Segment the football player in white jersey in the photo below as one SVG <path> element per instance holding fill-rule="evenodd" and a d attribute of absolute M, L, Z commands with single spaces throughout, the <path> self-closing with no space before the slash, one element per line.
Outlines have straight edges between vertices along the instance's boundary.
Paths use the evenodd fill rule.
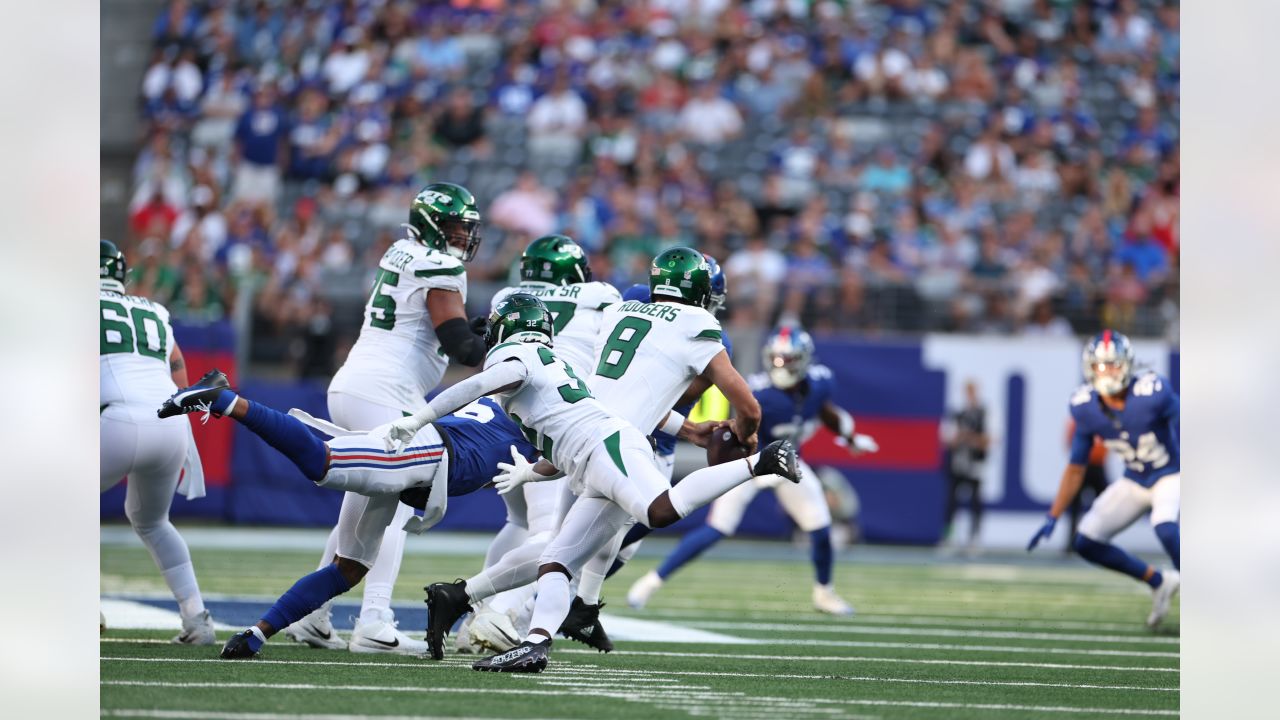
<path fill-rule="evenodd" d="M 582 376 L 590 373 L 596 362 L 595 345 L 600 332 L 604 308 L 622 301 L 619 292 L 609 283 L 594 281 L 586 252 L 568 236 L 554 234 L 537 238 L 523 251 L 520 262 L 521 281 L 519 285 L 502 289 L 493 296 L 491 310 L 515 292 L 527 293 L 541 299 L 552 314 L 556 354 Z M 485 567 L 491 567 L 506 553 L 527 542 L 542 543 L 548 542 L 573 496 L 567 496 L 566 481 L 562 480 L 528 484 L 520 491 L 504 494 L 508 512 L 508 521 L 495 537 L 486 554 Z M 497 652 L 510 648 L 522 634 L 517 628 L 526 627 L 532 611 L 533 584 L 499 594 L 475 607 L 473 616 L 458 631 L 457 648 L 465 652 L 487 649 Z"/>
<path fill-rule="evenodd" d="M 394 444 L 408 441 L 422 424 L 477 394 L 495 394 L 544 457 L 535 466 L 513 456 L 513 465 L 502 464 L 495 484 L 503 494 L 526 482 L 545 480 L 564 472 L 576 497 L 551 543 L 532 560 L 527 545 L 507 554 L 498 564 L 470 580 L 428 586 L 428 641 L 433 658 L 442 658 L 442 636 L 473 602 L 537 579 L 537 601 L 529 635 L 513 651 L 476 662 L 475 669 L 517 672 L 540 672 L 547 664 L 552 632 L 561 626 L 571 606 L 570 580 L 590 558 L 612 543 L 630 517 L 653 527 L 664 527 L 756 475 L 780 474 L 796 482 L 799 478 L 794 445 L 789 441 L 775 442 L 749 458 L 693 472 L 677 487 L 671 488 L 643 432 L 593 397 L 585 383 L 549 349 L 553 335 L 549 311 L 534 297 L 515 293 L 490 316 L 486 370 L 440 394 L 425 412 L 391 424 L 387 436 Z M 652 395 L 643 401 L 658 408 L 632 411 L 635 422 L 645 423 L 650 431 L 662 420 L 662 427 L 704 444 L 715 424 L 697 427 L 668 411 L 699 374 L 719 386 L 740 414 L 727 425 L 753 448 L 760 412 L 745 381 L 733 368 L 721 346 L 719 324 L 705 311 L 710 285 L 706 259 L 689 248 L 675 248 L 656 258 L 650 273 L 653 292 L 669 302 L 621 304 L 624 313 L 611 328 L 596 370 L 618 377 L 629 371 L 656 376 L 640 382 Z M 642 354 L 652 362 L 632 366 L 644 339 L 652 330 L 657 352 Z"/>
<path fill-rule="evenodd" d="M 481 218 L 472 194 L 462 186 L 444 182 L 427 185 L 411 204 L 408 228 L 410 236 L 394 243 L 381 258 L 359 338 L 328 388 L 328 405 L 332 422 L 351 430 L 369 430 L 425 407 L 424 396 L 438 384 L 450 360 L 469 366 L 478 366 L 484 359 L 484 337 L 474 334 L 465 316 L 467 285 L 464 263 L 472 259 L 480 242 L 479 227 Z M 316 647 L 339 649 L 347 646 L 352 652 L 421 654 L 427 646 L 397 630 L 390 605 L 392 589 L 399 571 L 406 535 L 402 528 L 414 510 L 391 496 L 372 498 L 354 493 L 344 494 L 338 525 L 331 533 L 319 567 L 330 565 L 335 556 L 362 557 L 357 548 L 340 548 L 343 526 L 374 521 L 388 528 L 364 582 L 362 609 L 348 646 L 332 629 L 329 603 L 287 628 L 289 637 Z"/>
<path fill-rule="evenodd" d="M 177 601 L 183 630 L 172 642 L 205 646 L 215 643 L 214 624 L 203 602 L 187 545 L 168 518 L 170 504 L 185 467 L 187 482 L 199 487 L 187 497 L 203 495 L 202 471 L 188 420 L 162 420 L 156 416 L 155 406 L 187 382 L 185 363 L 170 326 L 168 310 L 159 303 L 125 293 L 126 260 L 113 242 L 100 240 L 100 489 L 103 493 L 128 476 L 125 510 L 131 525 L 152 556 Z"/>

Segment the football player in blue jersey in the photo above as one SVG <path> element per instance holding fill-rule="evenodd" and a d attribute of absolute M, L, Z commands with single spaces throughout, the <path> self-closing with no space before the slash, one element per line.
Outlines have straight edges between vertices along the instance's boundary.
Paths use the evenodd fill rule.
<path fill-rule="evenodd" d="M 1088 561 L 1125 574 L 1151 586 L 1154 601 L 1146 625 L 1155 628 L 1168 613 L 1172 599 L 1179 589 L 1180 531 L 1179 397 L 1166 379 L 1153 372 L 1134 373 L 1134 353 L 1128 337 L 1106 329 L 1085 345 L 1082 361 L 1086 382 L 1070 398 L 1070 410 L 1075 426 L 1069 463 L 1063 474 L 1057 494 L 1044 523 L 1029 542 L 1028 551 L 1051 535 L 1057 520 L 1081 487 L 1094 437 L 1100 438 L 1109 450 L 1119 455 L 1125 463 L 1125 475 L 1101 493 L 1079 524 L 1073 547 Z M 1157 537 L 1172 560 L 1174 569 L 1160 570 L 1110 543 L 1111 538 L 1148 512 Z"/>
<path fill-rule="evenodd" d="M 353 433 L 302 414 L 301 419 L 250 401 L 230 390 L 225 375 L 215 369 L 193 386 L 181 389 L 165 402 L 158 414 L 164 417 L 200 411 L 237 420 L 291 460 L 307 477 L 321 487 L 358 493 L 373 499 L 357 514 L 339 516 L 337 553 L 332 563 L 298 580 L 253 626 L 231 637 L 220 654 L 225 660 L 254 657 L 269 637 L 361 582 L 375 560 L 386 529 L 400 502 L 425 510 L 423 518 L 411 518 L 405 529 L 419 534 L 443 517 L 447 496 L 466 495 L 492 482 L 500 463 L 509 463 L 517 451 L 530 461 L 537 460 L 537 452 L 494 399 L 482 398 L 422 428 L 403 451 L 388 451 L 381 434 L 386 425 L 369 432 Z M 310 430 L 310 426 L 335 436 L 326 443 Z"/>
<path fill-rule="evenodd" d="M 766 477 L 738 486 L 713 502 L 705 525 L 686 534 L 677 547 L 658 568 L 634 582 L 626 597 L 632 608 L 641 609 L 670 576 L 720 540 L 734 534 L 749 503 L 762 488 L 773 489 L 784 510 L 801 529 L 809 533 L 816 581 L 812 594 L 813 606 L 819 611 L 842 616 L 852 616 L 855 610 L 834 591 L 832 581 L 834 554 L 830 535 L 831 515 L 818 475 L 801 462 L 803 477 L 799 484 L 783 485 L 776 477 Z M 766 371 L 748 379 L 764 414 L 759 433 L 762 441 L 790 438 L 798 447 L 815 433 L 819 422 L 837 435 L 837 441 L 855 455 L 879 450 L 872 437 L 854 433 L 855 421 L 849 413 L 832 402 L 833 376 L 827 367 L 813 363 L 814 343 L 810 335 L 798 326 L 784 325 L 771 334 L 762 350 Z"/>

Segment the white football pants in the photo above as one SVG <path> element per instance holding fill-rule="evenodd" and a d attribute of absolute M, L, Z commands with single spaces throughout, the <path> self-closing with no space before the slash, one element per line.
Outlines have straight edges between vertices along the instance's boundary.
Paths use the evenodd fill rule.
<path fill-rule="evenodd" d="M 187 545 L 169 519 L 169 510 L 188 450 L 189 434 L 187 417 L 160 419 L 156 417 L 156 408 L 114 404 L 101 411 L 100 419 L 100 491 L 104 492 L 128 477 L 125 504 L 126 514 L 133 528 L 150 553 L 179 605 L 180 612 L 185 618 L 197 615 L 205 610 Z"/>
<path fill-rule="evenodd" d="M 1166 522 L 1178 522 L 1180 513 L 1180 472 L 1162 477 L 1149 489 L 1127 478 L 1121 478 L 1110 485 L 1097 497 L 1078 525 L 1078 533 L 1098 542 L 1106 542 L 1140 518 L 1142 514 L 1150 510 L 1150 521 L 1153 526 Z"/>

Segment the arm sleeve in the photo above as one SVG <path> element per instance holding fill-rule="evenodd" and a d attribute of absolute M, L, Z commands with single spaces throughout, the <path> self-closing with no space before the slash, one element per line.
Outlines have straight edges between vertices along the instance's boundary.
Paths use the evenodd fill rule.
<path fill-rule="evenodd" d="M 424 426 L 471 403 L 481 397 L 492 394 L 509 385 L 523 381 L 527 376 L 528 370 L 517 358 L 515 362 L 500 362 L 447 388 L 430 401 L 427 407 L 412 416 L 419 429 Z"/>
<path fill-rule="evenodd" d="M 455 361 L 470 367 L 477 367 L 483 362 L 485 354 L 485 345 L 483 337 L 474 333 L 469 322 L 461 318 L 452 318 L 434 328 L 444 353 Z"/>
<path fill-rule="evenodd" d="M 1087 465 L 1090 453 L 1093 446 L 1093 438 L 1091 434 L 1080 432 L 1078 423 L 1076 424 L 1077 430 L 1073 433 L 1071 443 L 1069 459 L 1070 464 L 1077 465 Z"/>

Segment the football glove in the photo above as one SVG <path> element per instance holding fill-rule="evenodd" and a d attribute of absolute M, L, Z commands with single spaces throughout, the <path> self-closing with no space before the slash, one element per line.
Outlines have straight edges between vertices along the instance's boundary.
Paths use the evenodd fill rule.
<path fill-rule="evenodd" d="M 534 464 L 530 462 L 520 454 L 515 445 L 511 446 L 512 463 L 499 462 L 496 467 L 500 472 L 493 481 L 499 495 L 504 495 L 518 488 L 526 482 L 546 480 L 551 477 L 541 475 L 533 470 Z"/>
<path fill-rule="evenodd" d="M 1056 524 L 1057 518 L 1047 514 L 1044 523 L 1033 536 L 1027 546 L 1027 551 L 1030 552 L 1038 545 L 1041 540 L 1047 540 L 1052 534 Z"/>

